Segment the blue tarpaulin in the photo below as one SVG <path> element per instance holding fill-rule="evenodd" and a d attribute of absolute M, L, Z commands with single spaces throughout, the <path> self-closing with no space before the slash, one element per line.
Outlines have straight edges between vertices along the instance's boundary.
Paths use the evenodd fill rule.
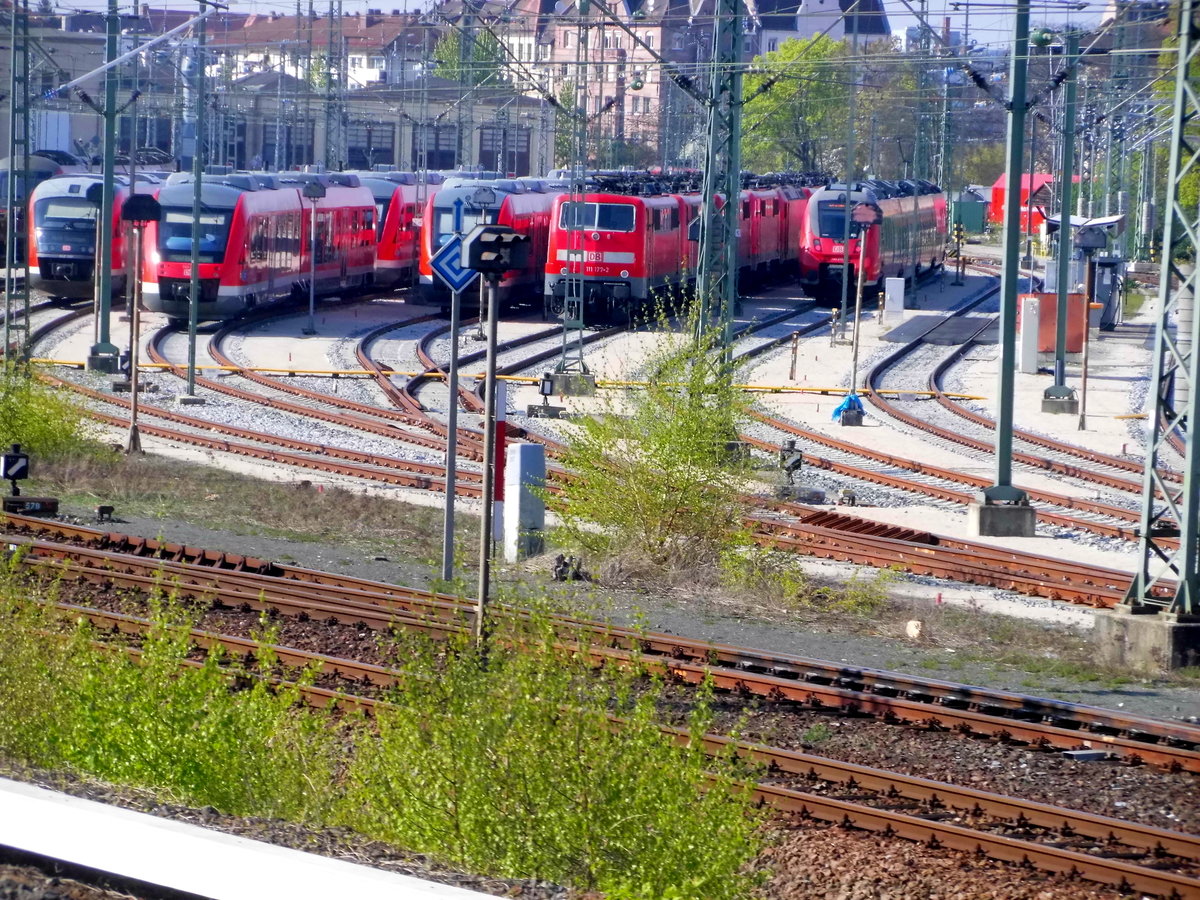
<path fill-rule="evenodd" d="M 847 395 L 843 401 L 832 413 L 832 420 L 838 421 L 843 413 L 850 410 L 864 411 L 863 405 L 856 393 L 852 392 Z"/>

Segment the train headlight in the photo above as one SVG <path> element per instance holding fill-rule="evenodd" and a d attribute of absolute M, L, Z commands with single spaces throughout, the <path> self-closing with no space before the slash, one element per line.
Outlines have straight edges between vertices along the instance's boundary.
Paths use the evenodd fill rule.
<path fill-rule="evenodd" d="M 620 277 L 623 278 L 629 278 L 630 274 L 628 270 L 621 270 L 620 273 Z"/>
<path fill-rule="evenodd" d="M 822 248 L 820 239 L 813 240 L 813 250 L 816 252 L 820 252 Z"/>
<path fill-rule="evenodd" d="M 594 241 L 599 241 L 600 237 L 599 233 L 593 232 L 591 235 L 591 240 Z"/>
<path fill-rule="evenodd" d="M 563 275 L 567 275 L 568 273 L 568 267 L 564 267 L 566 266 L 560 268 L 560 274 Z"/>

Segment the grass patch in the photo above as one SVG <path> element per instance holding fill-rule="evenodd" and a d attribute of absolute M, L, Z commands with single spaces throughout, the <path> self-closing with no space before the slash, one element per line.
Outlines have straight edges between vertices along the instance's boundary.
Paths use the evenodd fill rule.
<path fill-rule="evenodd" d="M 430 562 L 441 559 L 442 509 L 406 503 L 394 499 L 334 488 L 321 491 L 304 481 L 292 483 L 269 482 L 226 471 L 152 456 L 134 457 L 119 456 L 101 461 L 87 457 L 39 463 L 36 473 L 38 490 L 59 496 L 64 503 L 87 508 L 103 503 L 116 505 L 118 515 L 191 521 L 214 529 L 300 542 L 332 541 L 356 545 L 381 555 L 393 554 L 401 546 L 407 558 Z M 460 515 L 456 521 L 459 544 L 466 549 L 477 543 L 477 518 Z"/>
<path fill-rule="evenodd" d="M 136 661 L 113 644 L 96 645 L 92 629 L 29 598 L 29 588 L 11 577 L 0 583 L 0 616 L 6 636 L 0 646 L 0 754 L 25 765 L 84 773 L 115 783 L 145 788 L 189 805 L 211 805 L 223 813 L 287 819 L 315 827 L 341 826 L 463 869 L 503 877 L 546 879 L 621 900 L 663 898 L 721 900 L 750 896 L 758 880 L 749 867 L 761 848 L 762 820 L 746 790 L 733 788 L 733 779 L 754 775 L 730 757 L 710 759 L 699 749 L 677 746 L 660 733 L 655 712 L 660 696 L 637 671 L 593 670 L 585 652 L 570 657 L 558 650 L 552 629 L 536 619 L 522 626 L 523 653 L 507 653 L 497 642 L 484 666 L 466 638 L 437 645 L 421 635 L 402 635 L 389 650 L 405 662 L 405 679 L 374 718 L 307 708 L 295 687 L 273 687 L 214 650 L 198 668 L 181 667 L 192 648 L 185 632 L 188 609 L 167 599 L 156 600 L 155 627 Z M 702 692 L 688 724 L 693 734 L 706 732 L 712 717 L 707 692 Z M 624 718 L 620 730 L 610 727 L 609 712 Z M 266 653 L 259 663 L 271 671 L 276 662 Z"/>

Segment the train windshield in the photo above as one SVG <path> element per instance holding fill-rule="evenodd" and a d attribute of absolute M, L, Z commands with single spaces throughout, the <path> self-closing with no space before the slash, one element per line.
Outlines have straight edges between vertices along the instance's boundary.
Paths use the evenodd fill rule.
<path fill-rule="evenodd" d="M 434 249 L 444 245 L 450 240 L 455 231 L 455 220 L 456 212 L 455 208 L 435 207 L 433 221 L 434 230 L 432 236 Z M 461 217 L 461 232 L 465 237 L 476 225 L 485 224 L 495 224 L 498 210 L 494 209 L 480 209 L 463 206 Z"/>
<path fill-rule="evenodd" d="M 159 225 L 159 248 L 163 261 L 190 262 L 192 257 L 193 216 L 190 209 L 178 209 L 164 208 Z M 223 262 L 229 228 L 229 212 L 202 212 L 199 219 L 200 227 L 199 260 L 205 263 Z"/>
<path fill-rule="evenodd" d="M 823 238 L 843 239 L 846 233 L 847 208 L 844 202 L 825 201 L 820 203 L 818 207 L 819 229 L 819 236 Z M 849 234 L 852 239 L 858 236 L 860 226 L 851 219 L 849 226 Z"/>
<path fill-rule="evenodd" d="M 37 200 L 34 205 L 34 223 L 39 232 L 44 229 L 66 231 L 83 231 L 89 234 L 94 233 L 98 214 L 98 205 L 82 197 L 53 197 Z"/>
<path fill-rule="evenodd" d="M 593 203 L 565 202 L 561 208 L 559 228 L 619 232 L 632 232 L 635 227 L 636 210 L 634 205 L 626 203 Z"/>

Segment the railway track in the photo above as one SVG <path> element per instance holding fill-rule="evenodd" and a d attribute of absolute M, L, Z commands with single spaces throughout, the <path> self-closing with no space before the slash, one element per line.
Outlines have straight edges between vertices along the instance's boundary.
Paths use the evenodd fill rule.
<path fill-rule="evenodd" d="M 709 755 L 733 752 L 763 767 L 763 774 L 752 788 L 758 800 L 784 813 L 888 834 L 1057 872 L 1071 872 L 1082 877 L 1121 888 L 1164 897 L 1200 897 L 1200 836 L 880 769 L 759 743 L 736 741 L 715 733 L 698 737 Z M 323 706 L 334 703 L 373 712 L 379 690 L 393 686 L 406 676 L 382 666 L 274 644 L 271 655 L 289 667 L 313 667 L 335 680 L 303 691 L 310 704 Z M 151 627 L 150 621 L 127 615 L 62 602 L 58 607 L 73 619 L 87 617 L 101 632 L 117 632 L 140 637 Z M 194 645 L 208 650 L 218 646 L 241 658 L 261 658 L 261 645 L 244 637 L 194 629 L 190 634 Z M 663 725 L 661 730 L 670 739 L 685 744 L 696 738 L 687 731 Z"/>
<path fill-rule="evenodd" d="M 806 705 L 955 730 L 1064 749 L 1100 747 L 1117 756 L 1177 770 L 1200 772 L 1200 727 L 930 679 L 690 640 L 682 637 L 608 626 L 571 617 L 557 617 L 566 638 L 577 639 L 582 632 L 605 657 L 636 651 L 679 682 L 697 683 L 710 674 L 721 688 Z M 382 629 L 397 616 L 424 630 L 436 630 L 474 616 L 474 603 L 454 597 L 319 572 L 30 517 L 6 516 L 13 544 L 24 544 L 37 559 L 71 561 L 70 571 L 101 584 L 124 578 L 140 591 L 169 577 L 182 591 L 220 599 L 231 607 L 267 608 L 320 621 L 330 617 Z M 507 617 L 527 614 L 515 607 L 501 607 Z"/>
<path fill-rule="evenodd" d="M 1005 553 L 982 545 L 869 523 L 855 517 L 818 512 L 798 505 L 777 504 L 778 517 L 754 517 L 749 522 L 761 531 L 760 541 L 801 553 L 869 565 L 893 567 L 916 573 L 1020 591 L 1032 595 L 1103 607 L 1120 602 L 1128 576 L 1098 567 L 1073 567 L 1027 554 Z M 232 453 L 270 462 L 403 487 L 445 491 L 445 466 L 339 449 L 335 446 L 288 439 L 275 435 L 227 426 L 142 403 L 143 414 L 168 420 L 181 428 L 166 428 L 142 422 L 139 428 L 148 435 L 184 442 L 215 452 Z M 377 409 L 382 418 L 373 423 L 364 413 L 373 409 L 344 398 L 332 398 L 332 409 L 317 408 L 317 418 L 397 439 L 392 421 L 405 421 L 404 440 L 418 435 L 430 448 L 444 449 L 444 438 L 421 431 L 433 418 L 415 411 Z M 292 384 L 279 383 L 247 370 L 247 376 L 300 398 L 296 401 L 281 401 L 296 415 L 311 414 L 314 405 L 329 397 Z M 202 379 L 227 394 L 261 404 L 273 402 L 261 393 L 243 390 L 224 380 Z M 462 497 L 480 496 L 480 473 L 461 470 L 454 490 Z M 119 396 L 71 385 L 95 400 L 127 409 L 131 402 Z M 464 457 L 482 459 L 482 449 L 473 431 L 475 444 L 464 447 Z M 128 424 L 122 416 L 98 414 L 99 418 L 120 428 Z M 541 438 L 553 453 L 559 449 L 552 440 Z M 348 410 L 344 416 L 336 411 L 343 406 Z M 300 402 L 312 394 L 311 402 Z"/>

